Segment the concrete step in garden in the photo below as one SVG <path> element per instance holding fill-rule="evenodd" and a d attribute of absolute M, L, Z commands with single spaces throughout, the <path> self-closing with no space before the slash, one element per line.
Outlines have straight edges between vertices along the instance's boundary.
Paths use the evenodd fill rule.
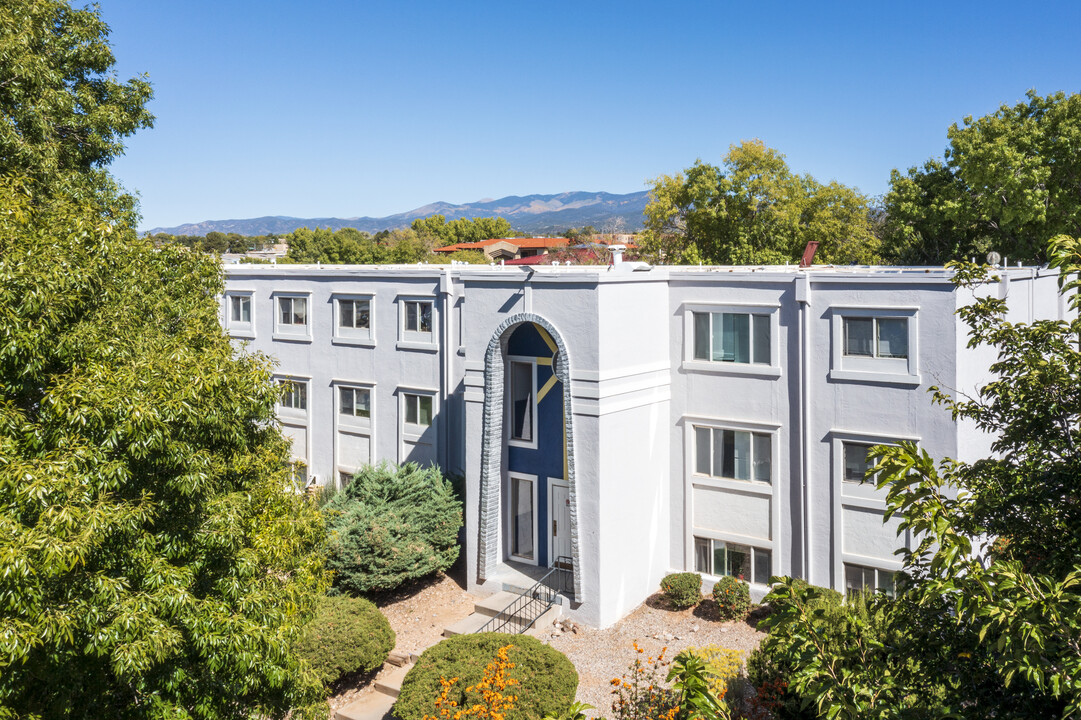
<path fill-rule="evenodd" d="M 332 720 L 394 720 L 391 710 L 395 701 L 394 697 L 377 692 L 368 695 L 335 711 Z"/>
<path fill-rule="evenodd" d="M 483 599 L 475 602 L 474 607 L 475 613 L 494 617 L 516 600 L 520 595 L 516 593 L 508 591 L 501 591 Z"/>
<path fill-rule="evenodd" d="M 395 667 L 383 674 L 381 678 L 376 681 L 374 686 L 377 692 L 393 698 L 397 698 L 400 692 L 402 682 L 411 667 L 407 666 L 405 667 Z"/>
<path fill-rule="evenodd" d="M 492 619 L 492 616 L 476 613 L 474 613 L 466 617 L 445 628 L 443 634 L 444 637 L 452 637 L 458 635 L 475 633 Z"/>
<path fill-rule="evenodd" d="M 395 649 L 390 652 L 387 658 L 387 663 L 400 667 L 403 667 L 414 662 L 411 653 Z"/>

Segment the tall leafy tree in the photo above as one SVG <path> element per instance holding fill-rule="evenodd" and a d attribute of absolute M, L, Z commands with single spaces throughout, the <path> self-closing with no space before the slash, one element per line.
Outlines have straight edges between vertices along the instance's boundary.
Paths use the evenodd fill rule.
<path fill-rule="evenodd" d="M 1007 321 L 1005 301 L 979 291 L 960 312 L 970 329 L 970 346 L 985 344 L 997 349 L 994 377 L 973 399 L 937 393 L 956 418 L 968 420 L 995 436 L 992 456 L 970 463 L 946 460 L 938 464 L 912 444 L 876 448 L 878 486 L 887 490 L 887 515 L 903 518 L 898 528 L 921 540 L 915 550 L 906 552 L 896 600 L 879 596 L 870 601 L 871 613 L 849 612 L 828 626 L 814 609 L 816 590 L 788 581 L 779 584 L 769 598 L 776 608 L 763 649 L 777 664 L 795 669 L 787 679 L 807 703 L 826 716 L 846 718 L 1081 717 L 1081 383 L 1081 353 L 1077 348 L 1081 319 L 1015 324 Z M 1078 275 L 1081 270 L 1081 241 L 1061 235 L 1050 243 L 1048 253 L 1059 270 L 1073 313 L 1081 309 Z M 957 263 L 957 285 L 973 289 L 988 281 L 986 268 Z"/>
<path fill-rule="evenodd" d="M 1009 258 L 1038 263 L 1047 260 L 1046 243 L 1057 235 L 1081 236 L 1081 95 L 1058 93 L 1042 97 L 1031 90 L 1022 103 L 1001 106 L 995 113 L 975 119 L 968 117 L 948 129 L 949 145 L 942 160 L 932 160 L 903 174 L 895 170 L 891 176 L 891 188 L 884 201 L 887 218 L 884 251 L 890 258 L 901 262 L 940 263 L 983 255 L 992 249 Z"/>
<path fill-rule="evenodd" d="M 102 168 L 123 152 L 123 139 L 141 128 L 150 127 L 154 119 L 145 106 L 153 94 L 145 76 L 119 82 L 112 73 L 114 58 L 108 42 L 108 28 L 96 8 L 78 9 L 61 0 L 22 0 L 0 4 L 0 174 L 21 176 L 35 181 L 38 195 L 59 187 L 105 197 L 112 211 L 132 212 L 131 198 L 117 197 L 116 186 Z"/>
<path fill-rule="evenodd" d="M 808 241 L 819 241 L 817 261 L 833 263 L 867 263 L 876 262 L 878 241 L 872 231 L 868 199 L 858 191 L 833 181 L 825 185 L 809 175 L 793 174 L 781 153 L 756 140 L 732 146 L 721 167 L 699 162 L 675 176 L 662 176 L 654 181 L 646 211 L 646 230 L 642 242 L 646 255 L 670 263 L 782 263 L 799 259 Z"/>
<path fill-rule="evenodd" d="M 0 331 L 0 717 L 230 718 L 283 715 L 320 697 L 319 684 L 292 654 L 292 644 L 325 584 L 322 560 L 323 527 L 316 509 L 287 489 L 288 446 L 275 425 L 275 390 L 266 359 L 236 353 L 218 325 L 221 267 L 213 257 L 135 236 L 132 200 L 122 195 L 104 166 L 122 150 L 122 138 L 150 122 L 146 81 L 117 82 L 107 73 L 113 62 L 98 9 L 78 10 L 51 0 L 0 3 Z"/>

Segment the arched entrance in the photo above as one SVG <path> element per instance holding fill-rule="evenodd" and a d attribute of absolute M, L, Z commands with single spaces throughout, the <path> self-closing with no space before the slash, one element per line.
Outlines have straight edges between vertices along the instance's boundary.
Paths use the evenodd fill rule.
<path fill-rule="evenodd" d="M 521 367 L 530 360 L 539 365 L 545 365 L 545 357 L 513 359 L 508 353 L 512 337 L 521 326 L 531 324 L 551 350 L 548 359 L 552 372 L 546 387 L 550 390 L 561 386 L 563 473 L 560 483 L 566 488 L 575 599 L 581 602 L 582 594 L 577 508 L 578 498 L 575 470 L 573 420 L 569 355 L 561 336 L 547 320 L 532 313 L 519 313 L 503 321 L 494 332 L 485 353 L 485 376 L 480 489 L 480 501 L 477 573 L 481 581 L 489 577 L 508 551 L 500 542 L 500 524 L 506 516 L 511 527 L 505 528 L 509 552 L 532 553 L 534 565 L 545 559 L 551 565 L 554 552 L 538 546 L 541 542 L 548 543 L 547 529 L 552 523 L 546 523 L 543 540 L 534 532 L 532 545 L 524 533 L 512 535 L 518 528 L 513 526 L 530 512 L 544 513 L 539 503 L 547 503 L 546 497 L 534 502 L 532 512 L 524 493 L 531 493 L 537 498 L 537 486 L 530 487 L 528 476 L 508 487 L 520 509 L 520 515 L 504 513 L 503 495 L 508 476 L 511 445 L 528 448 L 530 430 L 536 432 L 536 421 L 527 416 L 530 402 L 538 404 L 546 391 L 534 383 L 535 394 L 531 401 L 523 391 L 518 398 L 511 398 L 511 412 L 507 410 L 508 382 L 516 388 L 515 373 L 524 378 L 528 369 Z M 513 377 L 507 378 L 508 366 Z"/>

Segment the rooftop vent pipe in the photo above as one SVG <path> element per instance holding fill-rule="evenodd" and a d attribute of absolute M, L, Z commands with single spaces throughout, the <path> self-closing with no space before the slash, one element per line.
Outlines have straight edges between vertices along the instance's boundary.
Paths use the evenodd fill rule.
<path fill-rule="evenodd" d="M 618 265 L 622 264 L 623 258 L 623 254 L 627 246 L 620 244 L 609 245 L 608 248 L 612 256 L 612 265 Z"/>

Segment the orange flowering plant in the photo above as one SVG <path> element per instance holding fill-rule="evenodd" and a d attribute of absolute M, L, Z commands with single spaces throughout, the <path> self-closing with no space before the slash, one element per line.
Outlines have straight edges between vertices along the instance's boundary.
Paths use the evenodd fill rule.
<path fill-rule="evenodd" d="M 633 646 L 636 652 L 635 658 L 622 678 L 614 678 L 611 682 L 613 699 L 611 709 L 615 720 L 675 720 L 679 712 L 679 708 L 675 693 L 665 685 L 664 671 L 671 662 L 665 659 L 666 647 L 655 657 L 646 655 L 644 650 L 635 642 Z"/>
<path fill-rule="evenodd" d="M 516 666 L 509 659 L 508 654 L 513 645 L 505 645 L 498 650 L 495 659 L 487 665 L 482 679 L 477 683 L 466 688 L 466 692 L 479 694 L 479 701 L 459 707 L 458 702 L 448 697 L 459 678 L 455 677 L 450 679 L 440 678 L 441 691 L 434 703 L 439 715 L 425 715 L 423 720 L 462 720 L 462 718 L 487 718 L 491 720 L 505 720 L 505 712 L 513 708 L 517 699 L 516 695 L 503 693 L 507 689 L 520 684 L 518 680 L 508 676 L 506 672 Z"/>

